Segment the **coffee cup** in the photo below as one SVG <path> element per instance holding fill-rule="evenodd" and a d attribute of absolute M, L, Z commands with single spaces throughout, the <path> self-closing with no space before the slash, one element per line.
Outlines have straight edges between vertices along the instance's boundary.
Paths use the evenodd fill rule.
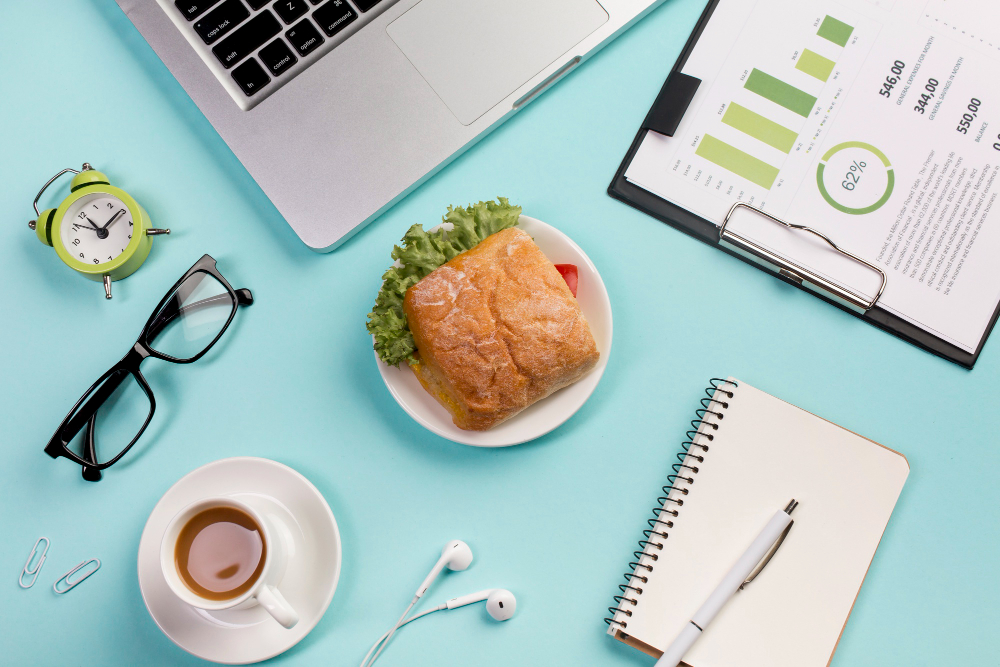
<path fill-rule="evenodd" d="M 292 628 L 300 618 L 276 587 L 284 573 L 286 562 L 285 547 L 276 529 L 265 516 L 249 504 L 235 498 L 222 496 L 203 499 L 190 504 L 175 515 L 168 525 L 161 541 L 160 560 L 163 576 L 175 595 L 190 606 L 208 611 L 251 608 L 259 604 L 285 628 Z"/>

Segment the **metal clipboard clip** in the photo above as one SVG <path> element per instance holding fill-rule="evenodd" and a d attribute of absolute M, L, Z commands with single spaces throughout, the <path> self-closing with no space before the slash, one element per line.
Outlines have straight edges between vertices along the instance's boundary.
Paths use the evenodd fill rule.
<path fill-rule="evenodd" d="M 848 251 L 841 248 L 829 238 L 820 232 L 809 227 L 784 221 L 760 209 L 742 202 L 737 202 L 730 208 L 719 231 L 719 242 L 728 244 L 741 254 L 759 263 L 763 262 L 777 268 L 780 275 L 814 291 L 824 292 L 839 302 L 860 312 L 866 312 L 875 306 L 884 291 L 887 281 L 886 273 L 877 266 Z M 877 272 L 881 277 L 881 284 L 875 296 L 870 300 L 850 289 L 834 282 L 810 270 L 782 257 L 727 228 L 732 217 L 739 208 L 747 209 L 785 227 L 810 233 L 820 238 L 841 254 Z"/>

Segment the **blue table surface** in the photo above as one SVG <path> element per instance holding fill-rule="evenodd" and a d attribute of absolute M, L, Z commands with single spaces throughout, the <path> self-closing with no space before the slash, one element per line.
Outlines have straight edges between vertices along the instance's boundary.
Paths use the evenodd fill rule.
<path fill-rule="evenodd" d="M 652 665 L 652 659 L 608 638 L 603 619 L 708 377 L 730 374 L 906 454 L 912 471 L 835 654 L 833 665 L 996 664 L 994 633 L 1000 621 L 996 409 L 1000 341 L 990 341 L 972 373 L 923 352 L 609 198 L 605 189 L 699 14 L 701 0 L 670 0 L 334 253 L 318 256 L 303 246 L 203 116 L 112 0 L 3 2 L 0 12 L 0 211 L 0 261 L 6 276 L 0 295 L 0 439 L 4 455 L 0 564 L 0 663 L 22 665 L 197 664 L 159 631 L 144 607 L 137 582 L 136 553 L 143 524 L 158 498 L 184 473 L 211 461 L 240 454 L 272 458 L 303 472 L 322 491 L 339 521 L 344 547 L 340 587 L 322 621 L 301 644 L 272 662 L 280 664 L 353 665 L 396 618 L 448 539 L 464 538 L 477 554 L 472 569 L 440 578 L 427 597 L 434 601 L 494 586 L 512 589 L 520 603 L 514 620 L 496 625 L 481 606 L 430 617 L 399 635 L 381 665 Z M 412 223 L 434 224 L 447 206 L 498 196 L 508 196 L 531 215 L 564 229 L 592 257 L 608 286 L 615 316 L 614 344 L 604 379 L 585 407 L 562 428 L 528 445 L 494 451 L 457 445 L 426 432 L 394 403 L 378 374 L 364 325 L 393 244 Z M 43 455 L 42 446 L 78 395 L 128 348 L 161 294 L 203 253 L 211 253 L 233 285 L 251 287 L 257 299 L 206 359 L 182 368 L 151 360 L 143 368 L 159 399 L 155 421 L 127 462 L 96 485 L 81 481 L 78 466 Z M 156 223 L 172 228 L 136 275 L 115 284 L 115 300 L 106 303 L 100 285 L 72 274 L 27 228 L 33 195 L 52 172 L 87 160 L 142 201 Z M 38 586 L 24 592 L 14 582 L 37 536 L 53 540 Z M 87 556 L 104 562 L 94 577 L 65 597 L 52 595 L 51 581 Z"/>

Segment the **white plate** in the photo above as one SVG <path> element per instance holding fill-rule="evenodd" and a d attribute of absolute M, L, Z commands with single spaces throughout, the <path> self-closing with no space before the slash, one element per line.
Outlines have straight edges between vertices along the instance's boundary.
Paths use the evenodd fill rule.
<path fill-rule="evenodd" d="M 514 417 L 487 431 L 466 431 L 454 425 L 450 413 L 425 391 L 412 371 L 402 362 L 398 368 L 385 364 L 375 355 L 376 364 L 389 391 L 402 408 L 421 425 L 440 436 L 459 443 L 483 447 L 500 447 L 524 443 L 548 433 L 568 420 L 587 400 L 598 384 L 606 366 L 612 343 L 612 312 L 606 288 L 595 266 L 583 251 L 566 235 L 548 224 L 526 216 L 520 216 L 519 227 L 531 236 L 550 261 L 556 264 L 575 264 L 579 270 L 578 302 L 594 337 L 600 356 L 597 366 L 579 381 L 534 404 Z"/>
<path fill-rule="evenodd" d="M 266 660 L 291 648 L 314 628 L 331 602 L 339 579 L 342 553 L 340 535 L 334 516 L 322 495 L 304 476 L 284 465 L 267 459 L 235 456 L 202 466 L 183 477 L 168 490 L 154 508 L 143 531 L 138 554 L 138 577 L 143 598 L 149 612 L 162 631 L 182 649 L 202 659 L 229 664 L 244 664 Z M 288 558 L 287 569 L 277 588 L 300 615 L 300 621 L 291 629 L 285 629 L 259 606 L 243 610 L 206 611 L 194 609 L 175 596 L 163 578 L 159 559 L 161 538 L 170 519 L 181 509 L 198 499 L 218 495 L 232 495 L 250 504 L 273 520 L 287 548 Z"/>

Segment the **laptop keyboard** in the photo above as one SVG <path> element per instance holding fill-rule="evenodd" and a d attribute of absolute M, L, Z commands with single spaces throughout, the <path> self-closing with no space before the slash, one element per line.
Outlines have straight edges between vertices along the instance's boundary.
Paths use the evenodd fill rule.
<path fill-rule="evenodd" d="M 172 9 L 182 20 L 174 23 L 189 31 L 188 39 L 241 107 L 249 110 L 374 18 L 397 0 L 174 0 Z"/>

